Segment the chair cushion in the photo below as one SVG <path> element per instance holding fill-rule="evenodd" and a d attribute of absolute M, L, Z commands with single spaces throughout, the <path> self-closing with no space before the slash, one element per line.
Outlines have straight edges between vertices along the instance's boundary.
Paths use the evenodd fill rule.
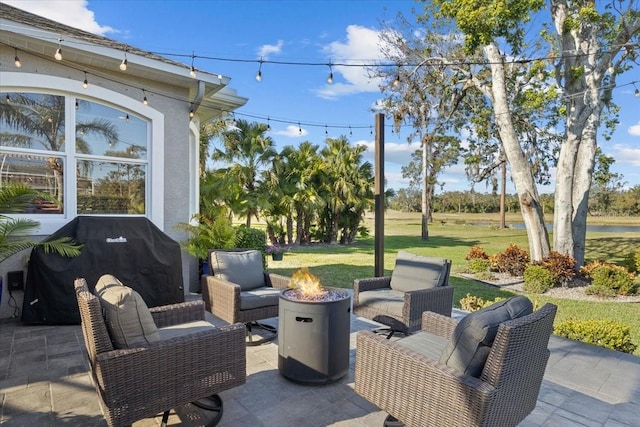
<path fill-rule="evenodd" d="M 99 278 L 95 287 L 94 291 L 101 304 L 109 332 L 115 348 L 130 348 L 151 343 L 160 339 L 159 333 L 149 309 L 141 296 L 134 290 L 124 285 L 113 275 L 106 274 Z"/>
<path fill-rule="evenodd" d="M 430 333 L 421 331 L 401 339 L 397 341 L 397 344 L 401 345 L 411 350 L 421 354 L 438 363 L 438 361 L 448 342 L 447 338 Z"/>
<path fill-rule="evenodd" d="M 240 294 L 240 310 L 248 310 L 271 306 L 279 306 L 279 300 L 280 290 L 272 287 L 262 286 L 262 287 L 247 291 L 242 291 Z"/>
<path fill-rule="evenodd" d="M 264 286 L 265 282 L 262 255 L 258 250 L 248 250 L 246 251 L 212 251 L 210 267 L 214 275 L 235 284 L 239 285 L 242 291 L 246 291 Z"/>
<path fill-rule="evenodd" d="M 468 314 L 458 323 L 441 356 L 439 361 L 469 375 L 479 377 L 482 372 L 484 365 L 496 335 L 499 325 L 503 322 L 524 316 L 532 313 L 532 302 L 525 297 L 519 295 L 499 302 L 478 311 Z"/>
<path fill-rule="evenodd" d="M 358 296 L 358 306 L 363 306 L 401 318 L 404 304 L 404 293 L 390 288 L 381 288 L 374 290 L 360 292 Z"/>
<path fill-rule="evenodd" d="M 443 258 L 421 256 L 404 251 L 399 251 L 397 255 L 395 266 L 391 276 L 391 283 L 390 285 L 392 289 L 404 292 L 430 288 L 443 285 L 446 275 L 446 266 L 447 260 Z"/>
<path fill-rule="evenodd" d="M 160 328 L 158 330 L 161 340 L 165 340 L 177 337 L 179 337 L 204 331 L 212 329 L 215 329 L 215 326 L 208 322 L 201 320 L 199 321 L 195 321 L 179 324 L 172 325 Z"/>

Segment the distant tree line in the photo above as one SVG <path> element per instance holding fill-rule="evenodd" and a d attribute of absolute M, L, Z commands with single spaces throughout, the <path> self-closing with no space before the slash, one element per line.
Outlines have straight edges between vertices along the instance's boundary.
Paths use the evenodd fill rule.
<path fill-rule="evenodd" d="M 613 186 L 603 186 L 595 184 L 589 198 L 589 214 L 593 216 L 640 216 L 640 185 L 625 189 Z M 434 195 L 432 206 L 434 213 L 498 213 L 500 209 L 500 195 L 496 193 L 479 193 L 472 191 L 451 191 Z M 394 196 L 389 198 L 387 206 L 391 209 L 406 212 L 421 212 L 421 193 L 417 190 L 404 188 L 396 191 Z M 520 213 L 518 196 L 514 194 L 506 194 L 505 209 L 507 213 Z M 554 210 L 554 194 L 540 194 L 540 203 L 545 214 L 552 214 Z"/>

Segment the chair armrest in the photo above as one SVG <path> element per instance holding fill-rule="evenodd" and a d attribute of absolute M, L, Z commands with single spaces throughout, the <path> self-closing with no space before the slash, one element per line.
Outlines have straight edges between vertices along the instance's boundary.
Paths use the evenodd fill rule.
<path fill-rule="evenodd" d="M 433 312 L 427 311 L 422 314 L 422 331 L 434 334 L 446 338 L 450 338 L 458 322 L 450 317 Z"/>
<path fill-rule="evenodd" d="M 203 397 L 218 391 L 218 385 L 229 384 L 230 377 L 237 385 L 244 384 L 246 377 L 246 363 L 245 326 L 241 323 L 213 328 L 192 334 L 151 343 L 143 347 L 115 350 L 99 354 L 96 359 L 95 375 L 107 407 L 114 407 L 152 400 L 160 393 L 166 393 L 166 390 L 174 390 L 176 394 L 185 393 L 187 399 L 197 396 Z"/>
<path fill-rule="evenodd" d="M 269 286 L 280 289 L 285 289 L 289 287 L 290 277 L 285 276 L 274 273 L 265 272 L 265 282 L 267 286 Z"/>
<path fill-rule="evenodd" d="M 157 327 L 161 327 L 200 320 L 204 320 L 204 310 L 205 306 L 203 301 L 193 301 L 189 302 L 186 302 L 155 307 L 151 307 L 150 311 Z"/>
<path fill-rule="evenodd" d="M 432 288 L 424 289 L 406 292 L 404 294 L 405 306 L 405 310 L 408 310 L 408 318 L 418 320 L 424 311 L 430 311 L 447 316 L 451 316 L 453 305 L 454 288 L 451 286 L 440 286 Z"/>
<path fill-rule="evenodd" d="M 240 309 L 240 295 L 241 289 L 239 285 L 233 283 L 215 276 L 210 275 L 206 277 L 206 291 L 204 288 L 202 294 L 207 310 L 216 316 L 229 323 L 237 323 L 236 314 Z"/>
<path fill-rule="evenodd" d="M 386 276 L 384 277 L 376 277 L 372 278 L 358 279 L 354 280 L 353 289 L 355 293 L 362 292 L 384 288 L 389 288 L 390 286 L 391 276 Z"/>
<path fill-rule="evenodd" d="M 438 363 L 393 341 L 369 331 L 358 331 L 356 338 L 355 391 L 360 395 L 390 414 L 400 419 L 408 425 L 479 425 L 483 414 L 487 411 L 490 401 L 496 390 L 493 386 L 478 379 L 464 374 L 452 368 Z"/>

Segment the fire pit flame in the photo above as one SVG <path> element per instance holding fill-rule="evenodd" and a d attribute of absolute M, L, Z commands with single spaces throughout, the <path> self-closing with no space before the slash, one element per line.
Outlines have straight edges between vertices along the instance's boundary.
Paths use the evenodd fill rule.
<path fill-rule="evenodd" d="M 325 291 L 317 277 L 309 272 L 308 268 L 302 268 L 294 273 L 291 278 L 289 285 L 289 288 L 296 289 L 303 298 L 312 298 L 323 294 Z"/>
<path fill-rule="evenodd" d="M 343 291 L 323 288 L 318 278 L 309 272 L 307 268 L 303 268 L 293 273 L 289 285 L 289 289 L 284 291 L 284 295 L 288 298 L 298 301 L 317 302 L 328 302 L 335 301 L 346 298 L 347 294 Z"/>

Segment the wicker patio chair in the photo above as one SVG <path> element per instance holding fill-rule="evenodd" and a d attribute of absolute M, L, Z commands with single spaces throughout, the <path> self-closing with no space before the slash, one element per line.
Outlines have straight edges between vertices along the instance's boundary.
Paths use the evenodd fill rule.
<path fill-rule="evenodd" d="M 110 427 L 130 425 L 136 421 L 163 413 L 163 425 L 166 425 L 170 409 L 192 402 L 201 402 L 205 408 L 219 411 L 209 425 L 215 425 L 222 414 L 222 403 L 217 393 L 245 383 L 246 375 L 246 349 L 244 343 L 244 326 L 240 324 L 216 327 L 204 321 L 204 303 L 200 301 L 182 303 L 148 309 L 157 327 L 159 339 L 153 342 L 136 345 L 130 348 L 114 348 L 113 337 L 103 316 L 103 309 L 97 296 L 90 291 L 84 278 L 79 278 L 74 283 L 81 319 L 81 325 L 94 383 L 102 403 L 105 419 Z"/>
<path fill-rule="evenodd" d="M 230 323 L 240 322 L 246 324 L 247 345 L 257 345 L 275 339 L 277 332 L 276 327 L 259 322 L 261 320 L 278 316 L 279 300 L 280 291 L 288 287 L 290 278 L 265 271 L 261 251 L 244 249 L 233 249 L 229 250 L 212 250 L 209 254 L 209 262 L 210 274 L 203 277 L 202 284 L 202 295 L 206 309 L 218 317 Z M 256 340 L 253 335 L 253 328 L 259 328 L 267 331 L 267 336 Z"/>
<path fill-rule="evenodd" d="M 446 362 L 441 361 L 445 350 L 452 340 L 461 337 L 456 332 L 458 325 L 454 319 L 426 311 L 422 317 L 422 331 L 394 342 L 368 331 L 360 331 L 357 335 L 355 373 L 355 391 L 390 415 L 384 425 L 429 426 L 516 426 L 534 409 L 549 355 L 548 344 L 556 311 L 556 305 L 546 304 L 539 310 L 515 319 L 499 323 L 493 344 L 484 350 L 486 361 L 479 366 L 479 374 L 474 376 Z"/>
<path fill-rule="evenodd" d="M 373 320 L 386 326 L 375 331 L 386 334 L 389 339 L 396 333 L 409 334 L 420 329 L 421 316 L 424 311 L 430 311 L 450 317 L 453 306 L 454 287 L 448 285 L 451 266 L 451 261 L 443 258 L 421 256 L 402 251 L 398 251 L 395 266 L 391 276 L 362 279 L 355 280 L 353 287 L 353 310 L 356 315 Z"/>

